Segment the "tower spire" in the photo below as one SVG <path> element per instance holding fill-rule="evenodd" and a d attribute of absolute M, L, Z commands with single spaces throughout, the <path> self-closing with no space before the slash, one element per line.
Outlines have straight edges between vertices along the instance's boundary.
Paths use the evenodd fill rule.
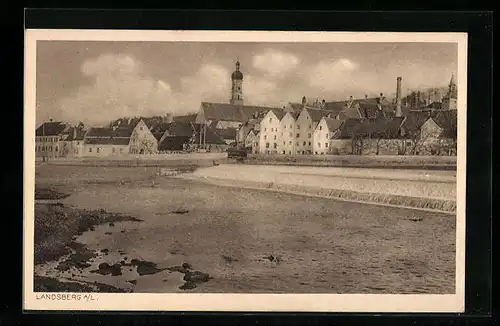
<path fill-rule="evenodd" d="M 232 74 L 231 76 L 232 82 L 231 94 L 230 103 L 231 104 L 243 105 L 243 96 L 242 87 L 243 75 L 240 70 L 240 63 L 237 57 L 237 60 L 235 64 L 235 70 Z"/>

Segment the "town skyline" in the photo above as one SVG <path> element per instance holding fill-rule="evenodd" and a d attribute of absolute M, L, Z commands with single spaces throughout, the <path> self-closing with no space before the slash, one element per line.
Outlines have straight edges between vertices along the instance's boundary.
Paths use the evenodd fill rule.
<path fill-rule="evenodd" d="M 350 96 L 361 98 L 366 95 L 374 97 L 382 93 L 390 97 L 395 93 L 397 76 L 403 77 L 403 96 L 412 89 L 446 87 L 452 74 L 456 74 L 456 45 L 443 43 L 322 43 L 318 44 L 260 43 L 206 43 L 130 42 L 78 42 L 44 41 L 38 43 L 37 64 L 37 124 L 50 119 L 73 122 L 82 121 L 87 124 L 103 125 L 114 119 L 125 116 L 151 116 L 164 115 L 169 112 L 178 115 L 196 112 L 202 101 L 228 103 L 230 96 L 231 74 L 234 70 L 236 60 L 241 61 L 241 70 L 244 74 L 243 87 L 244 104 L 281 107 L 290 102 L 299 102 L 303 95 L 310 100 L 317 98 L 333 101 L 345 100 Z"/>

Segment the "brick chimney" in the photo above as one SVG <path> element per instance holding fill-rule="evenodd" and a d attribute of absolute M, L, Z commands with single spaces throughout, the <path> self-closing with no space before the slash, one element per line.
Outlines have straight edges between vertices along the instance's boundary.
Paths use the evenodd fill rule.
<path fill-rule="evenodd" d="M 401 98 L 402 94 L 401 93 L 401 89 L 402 77 L 397 77 L 397 81 L 396 98 L 396 105 L 395 116 L 397 117 L 401 117 L 402 115 L 402 110 L 401 106 L 402 106 L 401 102 Z"/>

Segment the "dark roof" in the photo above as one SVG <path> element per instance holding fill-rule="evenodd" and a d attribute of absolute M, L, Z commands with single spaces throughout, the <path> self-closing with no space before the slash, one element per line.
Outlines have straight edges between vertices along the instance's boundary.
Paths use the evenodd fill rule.
<path fill-rule="evenodd" d="M 166 136 L 158 145 L 158 150 L 160 151 L 173 150 L 182 150 L 184 144 L 188 144 L 190 140 L 191 136 Z"/>
<path fill-rule="evenodd" d="M 440 102 L 433 102 L 426 106 L 426 108 L 428 108 L 438 110 L 442 109 L 442 103 Z"/>
<path fill-rule="evenodd" d="M 237 129 L 235 128 L 230 128 L 220 129 L 210 128 L 215 131 L 215 133 L 224 139 L 230 139 L 234 140 L 236 139 Z"/>
<path fill-rule="evenodd" d="M 378 112 L 383 108 L 381 106 L 379 109 L 379 105 L 376 103 L 365 101 L 359 103 L 359 114 L 364 118 L 368 118 L 370 119 L 375 118 L 378 116 Z"/>
<path fill-rule="evenodd" d="M 188 122 L 174 122 L 170 124 L 169 125 L 167 130 L 168 134 L 168 135 L 175 136 L 184 136 L 191 137 L 196 127 L 196 124 Z"/>
<path fill-rule="evenodd" d="M 413 110 L 411 110 L 407 112 L 406 116 L 402 125 L 406 133 L 413 133 L 419 131 L 422 125 L 430 118 L 432 114 L 431 111 Z"/>
<path fill-rule="evenodd" d="M 337 130 L 342 125 L 342 121 L 336 119 L 325 117 L 322 118 L 326 120 L 325 121 L 327 125 L 329 130 L 332 131 Z"/>
<path fill-rule="evenodd" d="M 400 128 L 402 123 L 404 119 L 403 117 L 392 117 L 390 118 L 380 117 L 375 119 L 369 120 L 367 131 L 372 137 L 377 137 L 391 139 L 398 138 L 400 134 Z"/>
<path fill-rule="evenodd" d="M 437 125 L 443 129 L 443 136 L 451 138 L 457 138 L 457 110 L 439 110 L 441 111 L 436 111 L 432 118 Z"/>
<path fill-rule="evenodd" d="M 343 122 L 339 130 L 340 133 L 336 135 L 336 138 L 350 138 L 354 135 L 365 137 L 376 137 L 392 139 L 399 137 L 401 124 L 404 119 L 403 117 L 391 118 L 379 117 L 375 119 L 348 119 Z"/>
<path fill-rule="evenodd" d="M 108 145 L 128 145 L 130 141 L 130 138 L 86 138 L 85 140 L 85 144 Z"/>
<path fill-rule="evenodd" d="M 68 141 L 72 141 L 83 140 L 85 136 L 86 132 L 86 130 L 83 130 L 76 127 L 71 127 L 68 131 L 69 133 L 68 137 L 64 140 Z"/>
<path fill-rule="evenodd" d="M 60 134 L 64 131 L 67 126 L 67 125 L 61 122 L 46 122 L 39 126 L 36 130 L 36 136 L 56 136 Z"/>
<path fill-rule="evenodd" d="M 337 138 L 351 138 L 353 134 L 357 134 L 358 130 L 360 129 L 363 122 L 361 119 L 350 118 L 345 120 L 344 120 L 341 125 L 334 137 Z"/>
<path fill-rule="evenodd" d="M 322 118 L 332 114 L 330 111 L 328 111 L 317 109 L 311 108 L 307 108 L 307 110 L 313 122 L 319 122 L 321 119 Z"/>
<path fill-rule="evenodd" d="M 194 125 L 196 133 L 194 139 L 195 143 L 200 143 L 200 137 L 203 143 L 203 136 L 205 136 L 205 142 L 206 144 L 219 145 L 225 145 L 226 143 L 223 138 L 216 133 L 212 128 L 206 127 L 205 131 L 204 133 L 202 127 L 201 129 L 202 124 L 198 124 Z"/>
<path fill-rule="evenodd" d="M 154 138 L 155 136 L 156 141 L 160 141 L 160 140 L 164 134 L 165 133 L 158 132 L 154 132 L 156 133 L 153 133 Z"/>
<path fill-rule="evenodd" d="M 112 129 L 114 128 L 90 128 L 86 135 L 86 138 L 127 138 L 131 137 L 132 131 L 130 128 L 126 127 L 119 127 L 114 130 Z"/>
<path fill-rule="evenodd" d="M 332 112 L 332 114 L 336 115 L 344 109 L 346 108 L 347 102 L 348 101 L 338 101 L 334 102 L 325 102 L 325 104 L 323 108 L 325 110 Z"/>
<path fill-rule="evenodd" d="M 265 113 L 271 109 L 274 109 L 271 107 L 253 106 L 237 105 L 222 103 L 218 103 L 202 102 L 201 106 L 205 114 L 205 119 L 210 120 L 235 121 L 245 122 L 251 118 L 256 114 L 261 113 Z"/>
<path fill-rule="evenodd" d="M 279 121 L 280 120 L 281 120 L 286 113 L 286 112 L 281 109 L 274 109 L 274 108 L 269 111 L 271 111 L 275 114 Z"/>
<path fill-rule="evenodd" d="M 291 109 L 295 112 L 301 113 L 300 112 L 304 107 L 304 105 L 300 103 L 293 103 L 291 102 L 288 104 Z"/>
<path fill-rule="evenodd" d="M 147 127 L 150 129 L 163 122 L 165 118 L 160 116 L 155 116 L 151 117 L 133 117 L 129 118 L 125 117 L 124 118 L 120 118 L 112 122 L 110 126 L 113 127 L 113 126 L 117 126 L 124 129 L 127 128 L 133 130 L 140 121 L 141 120 L 143 120 Z"/>
<path fill-rule="evenodd" d="M 172 123 L 162 122 L 160 123 L 156 125 L 151 128 L 151 133 L 152 131 L 153 135 L 155 134 L 162 134 L 168 129 L 171 124 Z"/>

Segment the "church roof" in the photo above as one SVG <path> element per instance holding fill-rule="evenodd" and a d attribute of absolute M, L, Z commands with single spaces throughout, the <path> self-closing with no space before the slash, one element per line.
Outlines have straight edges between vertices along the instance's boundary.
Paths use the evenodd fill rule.
<path fill-rule="evenodd" d="M 270 107 L 239 105 L 223 103 L 202 102 L 201 107 L 204 113 L 206 120 L 213 120 L 230 121 L 245 122 L 252 118 L 256 115 L 260 113 L 265 113 L 274 108 Z"/>

